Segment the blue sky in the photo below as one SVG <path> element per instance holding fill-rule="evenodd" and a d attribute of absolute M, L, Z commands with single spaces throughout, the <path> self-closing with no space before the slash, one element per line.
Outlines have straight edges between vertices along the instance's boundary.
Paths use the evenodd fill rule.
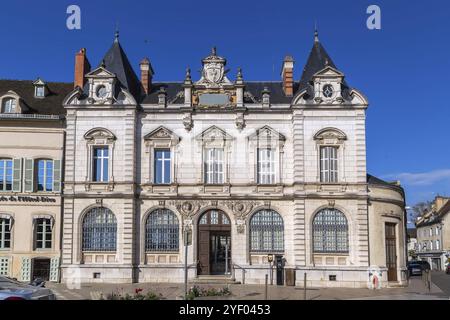
<path fill-rule="evenodd" d="M 209 53 L 212 46 L 217 46 L 219 55 L 227 57 L 233 78 L 237 68 L 242 66 L 245 80 L 278 80 L 282 58 L 287 54 L 293 55 L 296 61 L 295 78 L 299 78 L 311 47 L 315 19 L 319 27 L 320 39 L 338 67 L 347 75 L 348 82 L 365 93 L 371 103 L 368 113 L 367 131 L 368 143 L 368 171 L 372 174 L 388 180 L 400 180 L 406 189 L 408 204 L 433 198 L 438 194 L 450 194 L 450 135 L 448 125 L 450 117 L 449 81 L 450 65 L 450 3 L 444 0 L 438 1 L 375 0 L 267 1 L 125 1 L 109 0 L 83 1 L 47 0 L 33 1 L 17 0 L 2 3 L 0 30 L 3 45 L 0 62 L 0 78 L 29 79 L 39 76 L 49 81 L 73 81 L 74 52 L 85 46 L 92 64 L 97 65 L 112 42 L 116 23 L 120 27 L 121 42 L 136 70 L 141 59 L 146 56 L 150 58 L 156 72 L 155 80 L 182 80 L 186 66 L 192 67 L 194 78 L 200 68 L 200 60 Z M 82 30 L 70 32 L 66 27 L 66 8 L 72 4 L 80 5 L 82 15 Z M 366 29 L 366 8 L 372 4 L 380 5 L 382 12 L 382 30 L 371 30 Z"/>

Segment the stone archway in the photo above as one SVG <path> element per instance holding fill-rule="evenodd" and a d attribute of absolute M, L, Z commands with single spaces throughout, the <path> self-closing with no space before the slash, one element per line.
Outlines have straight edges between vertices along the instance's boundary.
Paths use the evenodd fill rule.
<path fill-rule="evenodd" d="M 226 275 L 231 273 L 231 220 L 222 210 L 208 210 L 200 218 L 198 224 L 198 275 Z"/>

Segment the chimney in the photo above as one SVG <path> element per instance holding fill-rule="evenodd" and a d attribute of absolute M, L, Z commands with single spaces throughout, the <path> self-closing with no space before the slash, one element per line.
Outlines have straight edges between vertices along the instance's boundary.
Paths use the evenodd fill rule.
<path fill-rule="evenodd" d="M 441 196 L 437 196 L 435 199 L 435 204 L 434 202 L 436 212 L 440 210 L 449 200 L 450 202 L 450 198 L 443 197 Z"/>
<path fill-rule="evenodd" d="M 294 59 L 290 56 L 286 56 L 284 59 L 282 69 L 282 74 L 281 72 L 283 83 L 283 90 L 286 96 L 292 97 L 294 93 L 294 82 L 293 75 L 294 63 Z"/>
<path fill-rule="evenodd" d="M 86 54 L 86 50 L 87 49 L 83 48 L 76 54 L 75 63 L 75 70 L 74 85 L 75 89 L 77 87 L 83 88 L 85 83 L 85 75 L 90 72 L 91 66 L 87 58 Z"/>
<path fill-rule="evenodd" d="M 152 67 L 148 58 L 144 58 L 141 62 L 140 64 L 141 76 L 141 87 L 144 93 L 148 95 L 151 91 L 152 87 L 152 78 L 154 74 Z"/>

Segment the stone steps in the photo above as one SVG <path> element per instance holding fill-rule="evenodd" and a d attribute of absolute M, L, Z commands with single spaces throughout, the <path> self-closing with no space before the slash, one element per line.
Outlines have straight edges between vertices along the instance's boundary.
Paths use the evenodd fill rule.
<path fill-rule="evenodd" d="M 191 284 L 214 284 L 219 285 L 236 284 L 240 284 L 242 283 L 233 279 L 228 276 L 200 276 L 199 278 L 193 279 L 188 282 Z"/>

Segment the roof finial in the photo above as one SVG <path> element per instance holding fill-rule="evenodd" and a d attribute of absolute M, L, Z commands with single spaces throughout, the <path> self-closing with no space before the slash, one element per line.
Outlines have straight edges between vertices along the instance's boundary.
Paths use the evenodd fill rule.
<path fill-rule="evenodd" d="M 315 21 L 315 29 L 314 36 L 314 40 L 316 43 L 319 42 L 319 36 L 317 24 L 317 21 Z"/>
<path fill-rule="evenodd" d="M 116 24 L 115 38 L 114 42 L 117 43 L 119 42 L 119 25 L 117 21 Z"/>
<path fill-rule="evenodd" d="M 188 66 L 186 69 L 186 73 L 185 80 L 190 81 L 191 79 L 191 70 Z"/>
<path fill-rule="evenodd" d="M 242 68 L 239 67 L 238 70 L 237 78 L 238 80 L 242 80 L 243 78 L 242 72 Z"/>
<path fill-rule="evenodd" d="M 212 55 L 215 56 L 217 55 L 217 50 L 215 45 L 212 49 Z"/>

